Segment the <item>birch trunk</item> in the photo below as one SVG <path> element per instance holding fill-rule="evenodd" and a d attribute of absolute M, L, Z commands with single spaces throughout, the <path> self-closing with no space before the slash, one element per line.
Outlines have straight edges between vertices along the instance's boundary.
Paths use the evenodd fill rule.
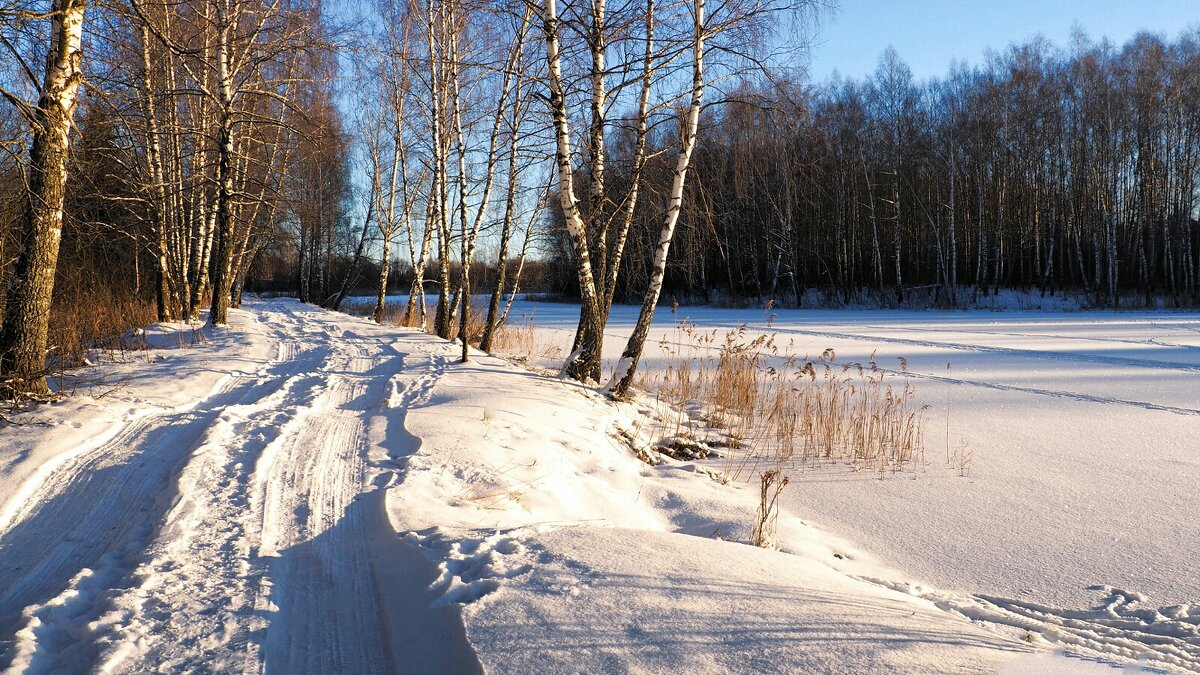
<path fill-rule="evenodd" d="M 632 384 L 661 292 L 671 242 L 682 207 L 685 182 L 696 141 L 700 110 L 702 106 L 704 87 L 703 64 L 705 44 L 705 0 L 694 0 L 695 33 L 693 46 L 692 93 L 686 120 L 682 146 L 676 163 L 668 205 L 655 254 L 652 272 L 636 325 L 629 339 L 612 379 L 606 388 L 612 398 L 625 398 Z"/>
<path fill-rule="evenodd" d="M 405 167 L 401 121 L 403 116 L 403 95 L 396 91 L 397 116 L 394 132 L 394 143 L 388 194 L 386 208 L 382 203 L 382 195 L 380 195 L 380 231 L 382 240 L 381 249 L 381 266 L 377 286 L 376 302 L 373 313 L 373 320 L 378 324 L 383 323 L 386 307 L 386 299 L 391 260 L 391 241 L 395 234 L 395 205 L 398 177 L 404 175 Z M 409 210 L 408 185 L 406 177 L 403 183 L 403 201 L 409 235 L 410 250 L 412 245 L 411 222 L 407 217 Z M 413 264 L 414 274 L 417 267 Z"/>
<path fill-rule="evenodd" d="M 469 358 L 469 343 L 470 283 L 471 245 L 472 233 L 469 232 L 467 202 L 468 198 L 466 156 L 466 148 L 462 118 L 460 80 L 457 20 L 452 20 L 450 28 L 449 51 L 449 80 L 451 85 L 452 121 L 458 165 L 457 172 L 459 227 L 460 235 L 460 257 L 461 269 L 457 300 L 461 303 L 459 316 L 458 337 L 461 343 L 461 362 L 467 362 Z M 485 191 L 484 202 L 480 207 L 480 215 L 486 207 L 487 195 Z M 489 182 L 488 189 L 490 189 L 491 172 L 489 170 Z M 494 141 L 492 155 L 494 158 Z"/>
<path fill-rule="evenodd" d="M 518 166 L 519 132 L 523 118 L 521 50 L 519 48 L 512 62 L 516 81 L 514 86 L 512 123 L 507 170 L 509 182 L 505 197 L 505 204 L 496 261 L 497 267 L 497 279 L 489 300 L 488 310 L 480 343 L 480 351 L 491 352 L 493 338 L 498 326 L 501 297 L 507 282 L 507 258 L 514 220 L 517 190 L 519 182 L 517 178 Z M 523 41 L 529 17 L 528 12 L 523 23 L 520 37 Z"/>
<path fill-rule="evenodd" d="M 211 309 L 208 323 L 213 326 L 226 325 L 230 299 L 233 225 L 231 209 L 234 185 L 233 86 L 229 60 L 229 27 L 224 12 L 224 0 L 217 2 L 218 21 L 217 32 L 217 87 L 220 109 L 217 151 L 218 155 L 215 215 L 216 231 L 214 239 L 214 250 Z"/>
<path fill-rule="evenodd" d="M 569 357 L 564 367 L 565 375 L 580 381 L 597 381 L 600 375 L 601 337 L 599 306 L 589 250 L 586 226 L 579 209 L 574 187 L 569 125 L 563 81 L 556 0 L 544 0 L 543 29 L 546 36 L 550 91 L 549 100 L 556 142 L 556 161 L 559 178 L 559 199 L 574 252 L 581 299 L 580 342 Z"/>
<path fill-rule="evenodd" d="M 153 83 L 151 77 L 153 65 L 151 60 L 149 28 L 143 23 L 141 27 L 140 36 L 142 52 L 142 102 L 145 125 L 147 160 L 151 182 L 150 190 L 157 242 L 155 251 L 158 270 L 157 297 L 157 315 L 159 321 L 170 321 L 177 316 L 178 304 L 177 297 L 173 290 L 176 286 L 170 262 L 168 239 L 168 220 L 170 216 L 165 191 L 165 181 Z"/>
<path fill-rule="evenodd" d="M 444 16 L 435 14 L 435 3 L 430 0 L 427 6 L 428 12 L 427 22 L 431 96 L 432 100 L 431 133 L 434 154 L 433 161 L 434 182 L 431 197 L 431 212 L 437 228 L 440 284 L 435 319 L 435 333 L 448 341 L 451 335 L 452 312 L 449 294 L 451 282 L 450 266 L 451 248 L 451 237 L 447 209 L 447 170 L 446 165 L 447 145 L 442 125 L 446 80 L 444 65 L 438 58 L 438 25 L 445 29 L 446 23 Z M 435 17 L 441 20 L 435 22 Z"/>
<path fill-rule="evenodd" d="M 607 257 L 608 266 L 601 309 L 603 323 L 606 324 L 610 313 L 624 250 L 639 200 L 641 179 L 646 160 L 646 149 L 649 130 L 648 120 L 649 100 L 652 82 L 656 0 L 647 0 L 646 6 L 643 68 L 636 123 L 637 127 L 634 153 L 631 171 L 631 183 L 620 225 L 610 253 Z"/>
<path fill-rule="evenodd" d="M 38 103 L 32 111 L 33 139 L 30 151 L 29 191 L 22 231 L 22 243 L 5 309 L 3 327 L 0 334 L 0 397 L 11 398 L 24 395 L 44 396 L 50 393 L 45 376 L 49 321 L 62 228 L 70 134 L 82 72 L 82 35 L 86 6 L 82 0 L 55 0 L 51 13 L 51 44 L 47 55 L 43 83 Z"/>

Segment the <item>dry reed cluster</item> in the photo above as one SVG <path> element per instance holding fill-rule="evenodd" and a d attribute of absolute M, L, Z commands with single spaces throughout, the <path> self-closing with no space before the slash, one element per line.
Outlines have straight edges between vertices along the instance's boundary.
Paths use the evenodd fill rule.
<path fill-rule="evenodd" d="M 814 360 L 780 352 L 775 334 L 752 334 L 744 324 L 726 332 L 699 330 L 696 324 L 683 320 L 660 343 L 667 360 L 661 375 L 643 380 L 643 385 L 653 389 L 676 411 L 676 436 L 687 436 L 709 445 L 729 445 L 742 451 L 726 453 L 726 473 L 731 480 L 758 473 L 761 466 L 792 467 L 828 462 L 845 462 L 859 469 L 872 469 L 882 475 L 912 466 L 923 456 L 926 407 L 916 405 L 913 385 L 878 367 L 873 354 L 867 364 L 839 362 L 832 348 Z M 908 367 L 901 359 L 901 375 Z"/>

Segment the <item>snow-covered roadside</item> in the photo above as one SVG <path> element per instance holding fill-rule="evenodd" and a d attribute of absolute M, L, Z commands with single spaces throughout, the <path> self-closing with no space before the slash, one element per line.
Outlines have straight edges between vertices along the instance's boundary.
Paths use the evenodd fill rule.
<path fill-rule="evenodd" d="M 469 365 L 453 364 L 454 350 L 445 346 L 434 358 L 441 373 L 436 382 L 409 406 L 405 426 L 423 442 L 406 464 L 401 486 L 388 493 L 388 510 L 395 527 L 439 562 L 441 603 L 466 603 L 466 633 L 488 672 L 981 672 L 1006 666 L 1081 672 L 1097 664 L 1038 652 L 1028 641 L 1047 646 L 1035 632 L 967 621 L 961 613 L 892 588 L 914 585 L 844 542 L 787 512 L 779 518 L 779 551 L 766 551 L 724 539 L 745 540 L 753 521 L 757 497 L 749 487 L 720 484 L 700 464 L 669 461 L 652 468 L 616 437 L 638 434 L 646 410 L 636 404 L 614 404 L 578 385 L 516 369 L 501 359 L 480 355 Z"/>
<path fill-rule="evenodd" d="M 974 596 L 980 607 L 963 611 L 1044 632 L 1052 639 L 1130 655 L 1152 649 L 1180 667 L 1200 669 L 1200 584 L 1195 553 L 1200 537 L 1194 488 L 1200 473 L 1200 411 L 1195 382 L 1200 369 L 1200 316 L 1193 312 L 1154 311 L 1054 313 L 1035 312 L 777 311 L 771 322 L 763 311 L 687 307 L 677 312 L 698 324 L 697 332 L 717 331 L 718 335 L 747 323 L 747 339 L 774 333 L 781 355 L 816 355 L 832 347 L 842 363 L 875 359 L 898 373 L 902 356 L 920 402 L 930 405 L 926 459 L 915 470 L 886 480 L 843 466 L 794 466 L 794 481 L 781 497 L 788 506 L 907 573 L 963 598 Z M 516 326 L 532 314 L 542 353 L 557 344 L 560 358 L 575 326 L 577 308 L 563 304 L 519 302 L 513 309 Z M 670 308 L 665 308 L 650 337 L 642 372 L 664 368 L 664 356 L 683 336 L 673 329 Z M 605 356 L 613 363 L 633 322 L 631 308 L 616 307 L 610 324 Z M 968 454 L 966 471 L 945 459 L 948 451 Z M 899 587 L 940 603 L 938 592 L 913 586 Z M 712 356 L 695 347 L 695 356 Z"/>
<path fill-rule="evenodd" d="M 705 670 L 866 672 L 959 671 L 1100 667 L 1089 660 L 1051 656 L 1035 625 L 1029 631 L 967 619 L 980 603 L 923 586 L 788 512 L 780 517 L 777 553 L 721 539 L 745 539 L 756 506 L 752 490 L 718 483 L 697 463 L 645 465 L 613 432 L 639 433 L 642 408 L 609 403 L 589 390 L 481 355 L 468 365 L 454 363 L 455 347 L 425 335 L 278 300 L 247 305 L 201 349 L 146 353 L 147 360 L 108 368 L 123 378 L 124 386 L 97 401 L 79 397 L 23 416 L 57 423 L 0 429 L 4 490 L 0 495 L 0 581 L 0 667 L 20 672 L 228 669 L 290 672 L 465 671 L 540 672 Z"/>
<path fill-rule="evenodd" d="M 222 388 L 236 372 L 253 372 L 270 357 L 271 341 L 246 324 L 255 317 L 242 313 L 230 321 L 235 330 L 214 336 L 211 331 L 181 323 L 153 325 L 144 330 L 144 341 L 151 349 L 126 353 L 120 362 L 106 361 L 100 366 L 75 369 L 63 382 L 77 393 L 36 409 L 15 419 L 21 424 L 0 428 L 0 492 L 6 505 L 0 508 L 0 531 L 18 516 L 17 506 L 27 504 L 29 495 L 19 492 L 41 482 L 34 475 L 44 478 L 69 459 L 113 442 L 115 436 L 141 418 L 158 413 L 186 411 Z M 171 386 L 163 386 L 163 380 L 171 380 Z"/>

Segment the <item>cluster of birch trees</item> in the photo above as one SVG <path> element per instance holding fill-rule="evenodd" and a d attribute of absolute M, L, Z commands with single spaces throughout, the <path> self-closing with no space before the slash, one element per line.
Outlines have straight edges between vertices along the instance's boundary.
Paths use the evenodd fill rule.
<path fill-rule="evenodd" d="M 956 305 L 1001 288 L 1083 292 L 1097 306 L 1115 306 L 1163 299 L 1178 306 L 1194 306 L 1200 294 L 1200 34 L 1192 30 L 1173 41 L 1142 33 L 1120 47 L 1079 36 L 1061 50 L 1041 40 L 1009 47 L 977 67 L 957 66 L 945 77 L 919 83 L 893 51 L 885 52 L 874 74 L 861 80 L 839 79 L 814 85 L 782 79 L 746 82 L 726 100 L 706 110 L 679 237 L 668 276 L 674 292 L 701 298 L 716 289 L 734 296 L 793 303 L 810 289 L 826 292 L 831 303 L 874 298 Z M 654 221 L 635 223 L 632 259 L 652 259 L 658 235 Z M 635 297 L 647 280 L 643 265 L 631 265 L 618 282 L 619 296 Z M 670 166 L 633 167 L 657 193 L 670 189 Z"/>
<path fill-rule="evenodd" d="M 304 165 L 328 166 L 321 156 L 336 124 L 328 82 L 335 73 L 317 4 L 282 0 L 138 0 L 93 6 L 83 0 L 14 3 L 0 10 L 0 47 L 6 52 L 0 90 L 7 103 L 0 174 L 5 180 L 3 236 L 4 315 L 0 338 L 0 377 L 5 395 L 45 395 L 49 318 L 56 306 L 90 302 L 92 298 L 55 296 L 55 282 L 82 265 L 86 275 L 115 284 L 134 270 L 133 294 L 152 287 L 159 319 L 196 319 L 204 307 L 212 324 L 224 324 L 229 306 L 238 303 L 251 262 L 285 219 L 304 221 L 300 200 Z M 68 240 L 85 232 L 96 238 L 95 247 L 122 249 L 117 257 L 58 260 L 65 224 Z"/>
<path fill-rule="evenodd" d="M 437 335 L 459 338 L 464 361 L 474 340 L 486 351 L 507 310 L 500 303 L 506 291 L 511 302 L 539 214 L 549 211 L 570 243 L 570 267 L 581 291 L 581 315 L 574 346 L 563 371 L 578 380 L 599 381 L 603 335 L 635 213 L 658 221 L 658 245 L 642 294 L 642 317 L 609 390 L 619 397 L 628 390 L 665 277 L 667 255 L 682 209 L 686 179 L 696 144 L 705 88 L 705 66 L 714 45 L 739 44 L 747 49 L 768 30 L 768 18 L 796 7 L 792 5 L 722 3 L 710 14 L 704 0 L 629 0 L 611 5 L 605 0 L 477 5 L 457 0 L 383 4 L 380 13 L 397 17 L 374 42 L 363 104 L 371 195 L 360 241 L 365 241 L 374 219 L 383 255 L 375 316 L 383 316 L 391 243 L 402 236 L 412 280 L 404 322 L 424 325 L 428 314 Z M 471 335 L 472 271 L 485 230 L 495 246 L 487 263 L 495 270 L 481 336 Z M 652 200 L 642 199 L 640 169 L 655 156 L 673 161 L 672 189 Z M 715 61 L 723 77 L 746 64 L 725 55 Z M 423 289 L 430 273 L 437 290 L 436 308 L 426 308 Z M 606 168 L 613 157 L 632 172 L 612 179 Z M 676 141 L 651 148 L 649 138 L 673 130 Z M 511 282 L 508 278 L 514 241 L 522 241 Z"/>
<path fill-rule="evenodd" d="M 15 188 L 2 199 L 5 293 L 0 348 L 0 378 L 6 395 L 46 395 L 47 320 L 53 309 L 64 220 L 94 219 L 107 239 L 126 241 L 139 293 L 144 262 L 160 320 L 197 319 L 205 307 L 210 325 L 223 325 L 256 265 L 289 275 L 301 300 L 337 307 L 370 270 L 377 272 L 375 320 L 383 321 L 390 274 L 401 254 L 412 279 L 404 321 L 460 340 L 464 361 L 474 341 L 486 351 L 507 314 L 542 214 L 552 213 L 571 244 L 571 264 L 583 298 L 576 346 L 563 371 L 579 380 L 599 381 L 602 339 L 634 222 L 656 222 L 656 242 L 645 271 L 641 318 L 609 391 L 621 397 L 630 384 L 667 272 L 668 253 L 689 196 L 686 179 L 697 151 L 706 86 L 761 63 L 750 58 L 780 17 L 806 3 L 726 0 L 709 8 L 705 0 L 550 0 L 482 2 L 471 0 L 379 0 L 366 12 L 385 19 L 334 32 L 318 4 L 299 0 L 126 0 L 90 9 L 83 0 L 33 0 L 1 11 L 3 47 L 14 59 L 0 77 L 5 100 L 3 178 Z M 670 187 L 646 192 L 642 170 L 654 162 L 669 162 Z M 489 297 L 484 317 L 473 317 L 472 297 L 482 291 Z M 479 268 L 493 270 L 487 288 L 475 287 Z M 436 287 L 436 306 L 426 307 L 426 284 Z M 97 273 L 126 274 L 120 265 Z M 83 120 L 75 123 L 83 89 Z"/>

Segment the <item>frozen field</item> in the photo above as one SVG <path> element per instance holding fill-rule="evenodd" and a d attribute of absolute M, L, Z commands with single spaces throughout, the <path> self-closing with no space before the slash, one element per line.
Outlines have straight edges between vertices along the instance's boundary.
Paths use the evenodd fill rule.
<path fill-rule="evenodd" d="M 659 310 L 642 370 L 662 368 L 662 341 L 678 339 L 670 324 L 682 317 L 720 333 L 746 322 L 751 330 L 777 334 L 776 342 L 793 355 L 816 357 L 833 347 L 840 362 L 866 361 L 873 351 L 880 366 L 898 371 L 903 357 L 922 403 L 928 404 L 927 455 L 915 472 L 880 479 L 873 473 L 823 469 L 811 472 L 785 491 L 786 502 L 796 515 L 815 521 L 889 563 L 939 587 L 990 598 L 1013 611 L 1059 616 L 1103 606 L 1124 617 L 1160 607 L 1166 619 L 1182 604 L 1194 607 L 1176 629 L 1195 631 L 1200 612 L 1200 500 L 1200 314 L 1172 312 L 1037 312 L 773 311 L 684 307 Z M 578 311 L 570 305 L 525 302 L 513 308 L 535 324 L 544 347 L 568 350 Z M 616 307 L 607 333 L 605 355 L 613 363 L 637 315 L 633 307 Z M 951 452 L 965 450 L 971 458 L 967 477 L 946 463 L 947 426 Z"/>

